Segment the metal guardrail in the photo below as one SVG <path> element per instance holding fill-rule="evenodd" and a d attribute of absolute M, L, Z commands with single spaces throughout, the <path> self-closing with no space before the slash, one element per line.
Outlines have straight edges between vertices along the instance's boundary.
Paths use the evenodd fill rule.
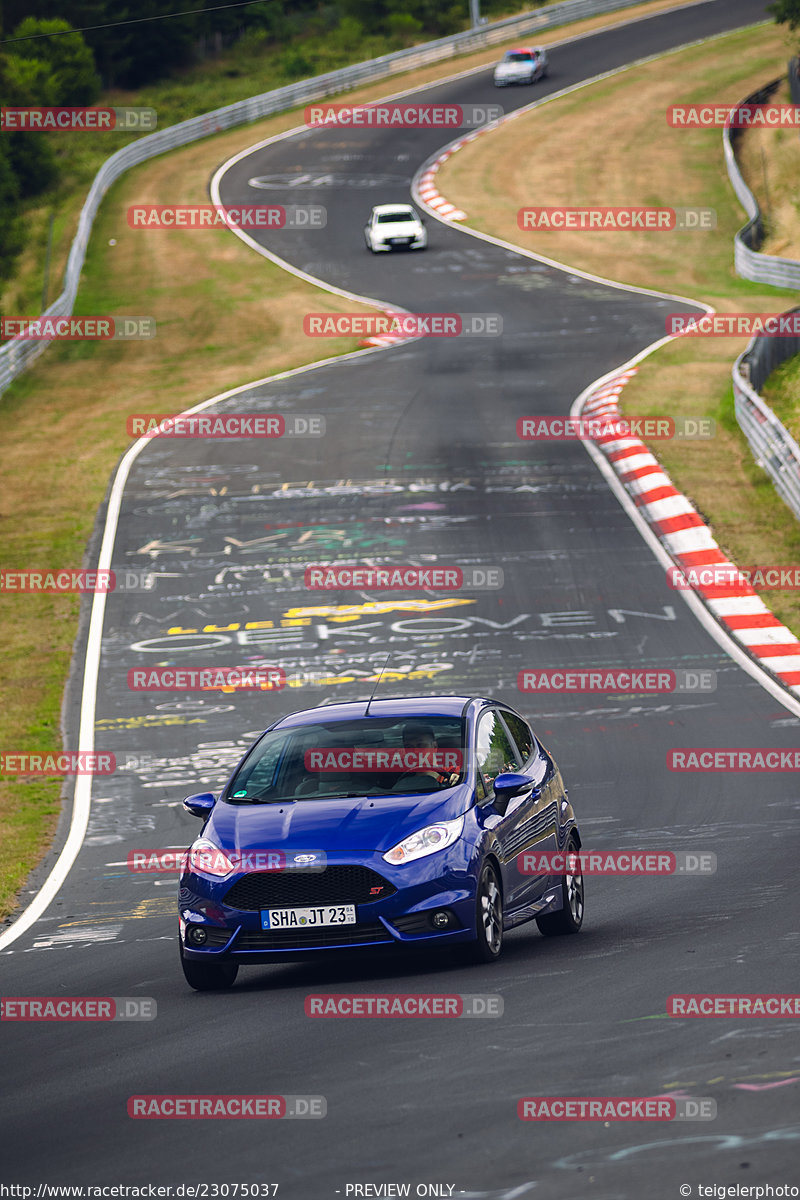
<path fill-rule="evenodd" d="M 396 52 L 279 88 L 232 104 L 141 137 L 108 158 L 95 177 L 82 210 L 65 271 L 63 291 L 42 316 L 57 317 L 71 316 L 94 218 L 107 189 L 130 168 L 160 154 L 208 136 L 271 115 L 405 71 L 494 45 L 514 36 L 534 33 L 575 20 L 631 7 L 642 0 L 561 0 L 545 9 L 487 24 L 478 28 Z M 49 341 L 32 341 L 17 337 L 0 347 L 0 394 L 50 345 Z"/>
<path fill-rule="evenodd" d="M 745 351 L 735 362 L 732 370 L 736 419 L 749 444 L 757 464 L 769 474 L 778 493 L 796 517 L 800 520 L 800 447 L 762 398 L 758 390 L 777 366 L 800 353 L 800 337 L 775 337 L 759 335 L 750 340 Z M 735 236 L 735 263 L 738 274 L 750 280 L 775 286 L 800 288 L 800 262 L 761 254 L 757 251 L 764 238 L 763 220 L 757 201 L 742 177 L 735 156 L 735 144 L 740 131 L 726 129 L 723 136 L 726 163 L 731 183 L 750 220 Z M 800 103 L 800 79 L 797 59 L 789 62 L 789 81 L 793 103 Z M 780 78 L 749 96 L 743 104 L 762 103 L 772 95 L 781 83 Z"/>
<path fill-rule="evenodd" d="M 788 74 L 791 99 L 793 104 L 800 105 L 800 58 L 792 58 L 789 63 Z"/>
<path fill-rule="evenodd" d="M 759 247 L 763 244 L 765 233 L 763 219 L 757 200 L 743 178 L 736 159 L 735 146 L 743 130 L 725 128 L 723 135 L 723 144 L 727 171 L 734 190 L 749 219 L 747 224 L 734 236 L 734 260 L 737 273 L 745 279 L 774 286 L 800 290 L 800 261 L 759 253 Z M 765 103 L 774 93 L 782 82 L 782 78 L 773 81 L 749 96 L 743 101 L 743 105 Z M 800 92 L 800 82 L 795 76 L 793 82 Z M 793 73 L 790 63 L 790 79 Z"/>
<path fill-rule="evenodd" d="M 733 380 L 736 418 L 749 443 L 756 461 L 770 476 L 778 493 L 796 517 L 800 520 L 800 447 L 760 396 L 758 390 L 772 371 L 781 363 L 800 353 L 800 337 L 781 337 L 757 336 L 751 340 L 746 350 L 736 361 L 733 368 Z"/>

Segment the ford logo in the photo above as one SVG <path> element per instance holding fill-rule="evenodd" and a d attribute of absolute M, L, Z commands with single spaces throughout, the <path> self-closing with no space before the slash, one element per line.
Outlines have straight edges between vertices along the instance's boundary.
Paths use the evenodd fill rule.
<path fill-rule="evenodd" d="M 317 854 L 302 854 L 294 856 L 294 861 L 298 863 L 305 864 L 311 863 L 317 860 Z"/>

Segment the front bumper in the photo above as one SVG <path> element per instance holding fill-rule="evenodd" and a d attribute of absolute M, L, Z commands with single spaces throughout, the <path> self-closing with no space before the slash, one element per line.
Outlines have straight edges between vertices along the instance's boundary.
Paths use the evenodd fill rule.
<path fill-rule="evenodd" d="M 414 238 L 409 238 L 386 240 L 377 240 L 373 239 L 370 244 L 373 250 L 377 252 L 397 250 L 398 249 L 421 249 L 426 247 L 427 243 L 427 238 L 424 234 Z"/>
<path fill-rule="evenodd" d="M 314 956 L 324 952 L 363 949 L 394 949 L 411 946 L 451 944 L 475 940 L 475 897 L 477 880 L 461 844 L 457 843 L 445 851 L 400 867 L 389 866 L 375 853 L 337 854 L 328 856 L 328 866 L 363 866 L 372 870 L 394 889 L 390 895 L 372 901 L 356 902 L 356 924 L 301 930 L 263 930 L 260 908 L 237 909 L 224 903 L 227 894 L 242 875 L 233 875 L 222 881 L 189 872 L 182 876 L 179 897 L 181 943 L 185 958 L 198 961 L 227 960 L 241 964 L 270 962 Z M 438 930 L 431 922 L 433 913 L 448 913 L 448 925 Z M 191 929 L 203 929 L 206 940 L 203 947 L 191 944 Z M 345 896 L 334 901 L 318 900 L 321 904 L 347 903 Z M 283 903 L 265 906 L 284 907 Z"/>
<path fill-rule="evenodd" d="M 535 72 L 530 72 L 526 71 L 525 73 L 518 73 L 506 75 L 494 75 L 494 82 L 495 86 L 507 86 L 519 84 L 529 84 L 534 82 L 537 76 Z"/>

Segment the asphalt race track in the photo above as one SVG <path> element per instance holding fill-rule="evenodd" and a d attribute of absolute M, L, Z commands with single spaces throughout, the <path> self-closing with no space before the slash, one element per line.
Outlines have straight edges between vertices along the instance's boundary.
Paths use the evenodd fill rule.
<path fill-rule="evenodd" d="M 790 774 L 674 774 L 665 765 L 672 747 L 794 747 L 800 722 L 732 660 L 691 614 L 580 443 L 524 443 L 515 436 L 518 416 L 566 413 L 584 387 L 659 337 L 673 302 L 600 285 L 430 222 L 427 253 L 372 257 L 360 232 L 373 203 L 408 198 L 411 176 L 452 133 L 336 129 L 309 132 L 250 153 L 222 176 L 224 203 L 323 203 L 329 216 L 325 230 L 258 235 L 268 250 L 327 283 L 415 311 L 500 313 L 503 337 L 422 340 L 368 352 L 252 387 L 217 404 L 215 411 L 325 416 L 326 436 L 279 441 L 159 439 L 136 457 L 125 488 L 113 557 L 114 568 L 157 572 L 155 590 L 112 593 L 106 608 L 97 709 L 97 747 L 132 757 L 131 769 L 95 780 L 88 836 L 67 881 L 43 917 L 3 954 L 4 995 L 153 996 L 159 1013 L 151 1022 L 3 1024 L 3 1174 L 9 1183 L 278 1183 L 284 1200 L 332 1200 L 357 1183 L 442 1184 L 440 1195 L 549 1198 L 678 1197 L 681 1184 L 796 1184 L 800 1144 L 796 1021 L 665 1018 L 667 996 L 687 992 L 789 993 L 797 987 L 797 793 Z M 350 958 L 243 970 L 230 994 L 195 994 L 184 982 L 177 957 L 174 878 L 127 871 L 125 857 L 133 847 L 186 846 L 201 828 L 180 806 L 185 794 L 218 788 L 252 737 L 281 711 L 367 695 L 388 652 L 392 652 L 380 694 L 493 694 L 522 710 L 560 761 L 587 847 L 714 851 L 719 867 L 713 876 L 587 880 L 587 920 L 579 938 L 543 939 L 532 924 L 510 934 L 498 965 L 471 968 L 447 957 Z M 511 107 L 636 59 L 765 18 L 761 0 L 717 0 L 573 42 L 552 52 L 551 78 L 534 89 L 494 90 L 489 70 L 424 91 L 424 99 Z M 308 592 L 302 567 L 338 557 L 502 568 L 504 587 L 457 595 Z M 498 993 L 505 1015 L 485 1020 L 315 1021 L 304 1016 L 304 996 L 323 991 Z M 596 666 L 710 669 L 719 673 L 716 692 L 653 696 L 529 696 L 516 689 L 520 669 Z M 323 1095 L 326 1119 L 261 1122 L 134 1121 L 127 1116 L 127 1097 L 143 1093 Z M 652 1096 L 666 1092 L 716 1100 L 716 1121 L 678 1123 L 520 1122 L 515 1107 L 523 1095 Z M 282 666 L 294 687 L 275 693 L 141 693 L 128 690 L 127 671 L 138 666 Z M 78 654 L 66 718 L 69 744 L 77 744 L 82 670 Z"/>

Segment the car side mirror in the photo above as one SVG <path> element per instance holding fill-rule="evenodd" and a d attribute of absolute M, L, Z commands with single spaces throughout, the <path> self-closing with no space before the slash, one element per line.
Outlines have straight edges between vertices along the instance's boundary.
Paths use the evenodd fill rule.
<path fill-rule="evenodd" d="M 533 779 L 529 776 L 517 773 L 507 772 L 499 774 L 495 779 L 493 785 L 495 795 L 506 802 L 511 798 L 530 788 L 532 798 L 536 798 L 540 793 L 541 789 L 535 787 Z"/>
<path fill-rule="evenodd" d="M 202 793 L 185 798 L 183 802 L 183 808 L 197 818 L 206 818 L 211 812 L 216 803 L 216 799 L 213 794 L 207 793 Z"/>

